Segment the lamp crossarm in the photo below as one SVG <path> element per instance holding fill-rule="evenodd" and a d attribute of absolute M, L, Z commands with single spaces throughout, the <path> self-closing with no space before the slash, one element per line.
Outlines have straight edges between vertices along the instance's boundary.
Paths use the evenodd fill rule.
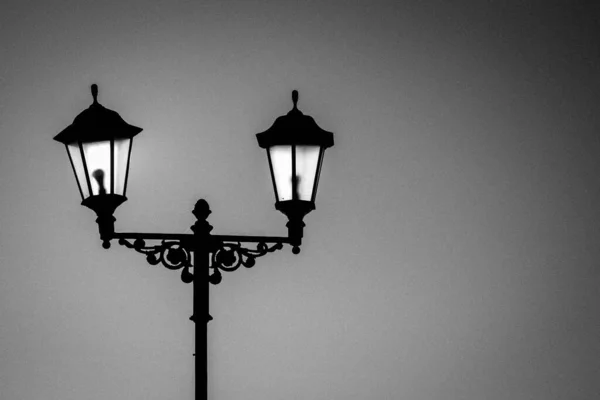
<path fill-rule="evenodd" d="M 155 266 L 160 263 L 169 270 L 182 270 L 181 278 L 184 283 L 193 283 L 193 255 L 198 239 L 194 234 L 114 232 L 112 236 L 119 244 L 145 255 L 148 263 Z M 210 271 L 209 282 L 215 285 L 221 282 L 222 278 L 221 271 L 231 272 L 236 270 L 241 266 L 248 268 L 254 267 L 256 258 L 283 248 L 283 244 L 290 244 L 294 241 L 288 237 L 268 236 L 222 235 L 210 235 L 205 238 L 209 243 Z M 156 244 L 147 244 L 147 241 L 161 241 Z M 252 243 L 252 247 L 246 245 Z"/>
<path fill-rule="evenodd" d="M 292 240 L 288 237 L 266 236 L 256 236 L 234 235 L 211 235 L 211 238 L 222 243 L 225 242 L 243 242 L 272 243 L 291 244 Z"/>
<path fill-rule="evenodd" d="M 186 234 L 164 233 L 139 233 L 124 232 L 120 233 L 113 233 L 113 239 L 127 239 L 134 240 L 138 239 L 147 240 L 179 240 L 184 241 L 193 239 L 194 235 L 192 234 Z"/>
<path fill-rule="evenodd" d="M 122 233 L 113 233 L 113 239 L 130 239 L 137 240 L 135 239 L 150 240 L 177 240 L 186 241 L 193 240 L 194 234 L 159 233 L 140 233 L 122 232 Z M 247 242 L 270 243 L 291 243 L 291 239 L 289 237 L 269 236 L 258 236 L 236 235 L 210 235 L 211 240 L 221 242 Z"/>
<path fill-rule="evenodd" d="M 191 227 L 192 233 L 155 233 L 115 232 L 114 225 L 115 219 L 113 215 L 114 207 L 103 207 L 101 203 L 91 205 L 98 215 L 97 220 L 104 248 L 109 248 L 111 239 L 118 239 L 119 244 L 146 255 L 146 259 L 149 264 L 154 265 L 161 263 L 170 270 L 177 270 L 182 269 L 181 278 L 183 282 L 190 283 L 194 281 L 194 266 L 197 260 L 207 260 L 200 263 L 211 272 L 208 277 L 208 281 L 215 285 L 221 282 L 222 278 L 221 271 L 231 272 L 237 270 L 241 266 L 248 268 L 255 266 L 255 259 L 272 252 L 282 249 L 284 244 L 292 245 L 292 253 L 299 254 L 302 237 L 302 229 L 304 225 L 301 218 L 291 216 L 287 226 L 289 236 L 216 235 L 211 234 L 213 227 L 208 223 L 207 218 L 211 212 L 207 202 L 201 198 L 196 204 L 192 212 L 196 218 L 196 222 Z M 147 244 L 146 241 L 152 241 L 157 244 Z"/>

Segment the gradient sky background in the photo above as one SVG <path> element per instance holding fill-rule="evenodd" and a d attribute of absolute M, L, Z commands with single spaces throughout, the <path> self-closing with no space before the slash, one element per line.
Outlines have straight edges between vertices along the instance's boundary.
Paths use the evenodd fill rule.
<path fill-rule="evenodd" d="M 284 235 L 286 218 L 275 209 L 266 159 L 254 136 L 291 108 L 291 89 L 300 90 L 299 108 L 337 136 L 335 146 L 327 152 L 315 211 L 307 217 L 303 252 L 294 257 L 289 249 L 260 258 L 254 268 L 229 274 L 211 292 L 212 321 L 209 328 L 210 398 L 217 400 L 341 399 L 472 400 L 588 400 L 600 397 L 600 35 L 600 8 L 591 1 L 401 1 L 395 2 L 353 1 L 4 1 L 0 7 L 0 398 L 8 400 L 193 399 L 193 360 L 192 287 L 180 282 L 179 273 L 148 265 L 142 255 L 114 243 L 109 251 L 102 249 L 93 212 L 82 206 L 66 152 L 51 139 L 91 103 L 89 84 L 99 83 L 101 103 L 144 130 L 134 143 L 127 200 L 116 212 L 118 231 L 187 232 L 195 217 L 190 213 L 197 198 L 209 200 L 214 233 Z"/>

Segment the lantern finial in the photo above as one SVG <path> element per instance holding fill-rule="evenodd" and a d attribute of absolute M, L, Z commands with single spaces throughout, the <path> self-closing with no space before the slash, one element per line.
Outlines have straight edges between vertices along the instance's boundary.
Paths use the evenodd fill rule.
<path fill-rule="evenodd" d="M 91 87 L 91 91 L 93 98 L 94 103 L 98 103 L 97 99 L 98 93 L 98 85 L 96 84 L 92 84 Z"/>
<path fill-rule="evenodd" d="M 294 109 L 297 109 L 297 105 L 299 94 L 297 90 L 293 90 L 292 93 L 292 98 L 294 106 Z"/>

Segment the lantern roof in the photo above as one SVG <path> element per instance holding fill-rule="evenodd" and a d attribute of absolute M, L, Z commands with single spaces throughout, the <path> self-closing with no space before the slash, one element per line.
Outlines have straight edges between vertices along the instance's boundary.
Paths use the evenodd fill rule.
<path fill-rule="evenodd" d="M 298 95 L 298 90 L 292 91 L 293 108 L 286 115 L 278 117 L 270 128 L 263 132 L 256 134 L 259 146 L 262 148 L 266 148 L 277 145 L 313 145 L 327 148 L 333 146 L 333 133 L 320 128 L 312 117 L 303 114 L 297 107 Z"/>
<path fill-rule="evenodd" d="M 118 113 L 103 106 L 97 102 L 98 88 L 94 83 L 91 88 L 93 98 L 93 102 L 87 109 L 83 111 L 74 119 L 73 123 L 56 135 L 54 139 L 64 144 L 68 144 L 76 141 L 87 142 L 92 142 L 116 139 L 132 138 L 143 130 L 140 128 L 126 123 Z"/>

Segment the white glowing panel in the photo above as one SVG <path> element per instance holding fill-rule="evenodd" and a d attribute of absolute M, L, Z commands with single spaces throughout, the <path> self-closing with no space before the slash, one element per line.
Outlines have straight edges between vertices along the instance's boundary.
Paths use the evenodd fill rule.
<path fill-rule="evenodd" d="M 298 187 L 297 192 L 299 200 L 311 201 L 318 164 L 319 156 L 319 146 L 296 146 L 296 169 L 297 183 Z"/>
<path fill-rule="evenodd" d="M 111 193 L 111 173 L 110 164 L 111 160 L 110 141 L 101 141 L 103 142 L 84 143 L 82 144 L 88 171 L 88 178 L 91 184 L 92 191 L 92 195 L 107 194 Z"/>
<path fill-rule="evenodd" d="M 115 139 L 114 144 L 114 171 L 115 177 L 114 194 L 125 195 L 125 189 L 127 174 L 127 170 L 129 154 L 132 139 L 126 138 L 128 139 Z"/>
<path fill-rule="evenodd" d="M 67 145 L 67 148 L 72 164 L 81 193 L 83 199 L 87 198 L 90 195 L 87 182 L 80 148 L 78 142 Z"/>
<path fill-rule="evenodd" d="M 292 171 L 291 146 L 274 146 L 269 149 L 274 179 L 276 187 L 278 201 L 292 200 L 292 180 L 291 182 Z"/>

